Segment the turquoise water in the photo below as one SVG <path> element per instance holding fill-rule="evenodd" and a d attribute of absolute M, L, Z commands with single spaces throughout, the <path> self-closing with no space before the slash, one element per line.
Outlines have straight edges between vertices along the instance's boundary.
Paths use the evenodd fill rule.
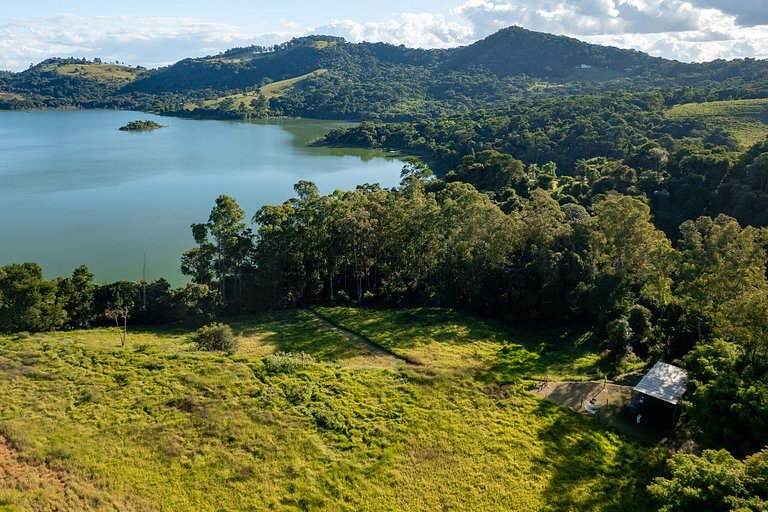
<path fill-rule="evenodd" d="M 187 280 L 178 270 L 181 253 L 194 245 L 190 229 L 192 222 L 205 222 L 218 194 L 234 196 L 249 218 L 261 205 L 280 203 L 293 196 L 292 185 L 302 178 L 316 182 L 323 194 L 365 183 L 379 183 L 386 188 L 398 184 L 402 162 L 371 151 L 305 147 L 305 143 L 342 123 L 308 120 L 284 120 L 256 123 L 176 119 L 125 111 L 87 110 L 65 111 L 0 112 L 0 265 L 28 261 L 40 263 L 47 277 L 68 276 L 77 265 L 86 264 L 101 282 L 141 279 L 144 256 L 149 281 L 162 277 L 179 286 Z M 134 119 L 153 119 L 168 127 L 150 132 L 121 132 L 117 128 Z"/>

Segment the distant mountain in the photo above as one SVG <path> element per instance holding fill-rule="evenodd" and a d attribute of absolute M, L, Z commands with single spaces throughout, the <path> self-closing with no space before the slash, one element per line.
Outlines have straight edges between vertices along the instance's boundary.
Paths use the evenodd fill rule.
<path fill-rule="evenodd" d="M 690 64 L 654 57 L 640 52 L 585 43 L 575 39 L 510 27 L 468 46 L 444 50 L 415 49 L 381 43 L 350 43 L 341 38 L 328 36 L 301 37 L 273 47 L 253 46 L 233 49 L 214 56 L 185 59 L 173 65 L 153 70 L 75 59 L 50 59 L 24 72 L 0 74 L 0 108 L 26 108 L 58 106 L 135 108 L 183 116 L 242 118 L 281 115 L 360 120 L 370 118 L 405 120 L 468 112 L 479 108 L 498 107 L 533 96 L 552 97 L 589 92 L 641 90 L 657 87 L 739 86 L 768 80 L 768 62 L 750 59 Z"/>
<path fill-rule="evenodd" d="M 561 79 L 574 78 L 575 72 L 584 71 L 580 78 L 590 82 L 590 72 L 596 78 L 598 70 L 616 73 L 616 77 L 636 76 L 651 72 L 664 75 L 684 70 L 686 65 L 678 62 L 656 57 L 634 50 L 628 50 L 587 43 L 568 37 L 530 31 L 519 27 L 510 27 L 501 30 L 486 38 L 468 46 L 459 48 L 452 52 L 441 65 L 441 70 L 462 70 L 477 67 L 485 68 L 498 76 L 527 75 L 545 79 Z"/>
<path fill-rule="evenodd" d="M 310 36 L 296 39 L 275 47 L 258 47 L 236 48 L 215 56 L 185 59 L 171 66 L 154 71 L 129 86 L 126 90 L 154 93 L 173 92 L 177 93 L 211 88 L 216 89 L 245 89 L 257 86 L 265 80 L 270 82 L 284 80 L 307 74 L 319 69 L 328 69 L 351 76 L 365 74 L 365 67 L 410 66 L 432 69 L 444 51 L 414 49 L 380 43 L 348 43 L 342 38 L 326 36 Z"/>

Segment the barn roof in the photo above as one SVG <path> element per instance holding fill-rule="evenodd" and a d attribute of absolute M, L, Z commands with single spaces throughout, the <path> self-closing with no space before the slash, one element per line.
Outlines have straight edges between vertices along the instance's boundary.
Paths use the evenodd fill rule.
<path fill-rule="evenodd" d="M 685 392 L 688 381 L 686 371 L 678 367 L 658 361 L 634 388 L 635 391 L 658 399 L 671 404 L 677 404 L 679 400 Z"/>

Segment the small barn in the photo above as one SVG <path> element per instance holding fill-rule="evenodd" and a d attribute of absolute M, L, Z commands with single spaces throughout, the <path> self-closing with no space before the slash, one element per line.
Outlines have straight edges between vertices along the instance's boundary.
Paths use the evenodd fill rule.
<path fill-rule="evenodd" d="M 629 412 L 638 423 L 652 422 L 668 424 L 673 422 L 679 415 L 681 411 L 679 402 L 686 390 L 688 382 L 687 372 L 679 367 L 658 361 L 633 389 L 634 395 L 628 406 Z"/>

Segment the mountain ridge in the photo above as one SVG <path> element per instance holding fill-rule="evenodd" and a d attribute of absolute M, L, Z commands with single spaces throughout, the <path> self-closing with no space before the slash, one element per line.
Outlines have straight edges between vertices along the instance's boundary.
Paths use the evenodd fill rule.
<path fill-rule="evenodd" d="M 421 49 L 382 43 L 351 43 L 339 37 L 318 35 L 300 37 L 272 47 L 253 46 L 234 48 L 215 55 L 185 59 L 168 66 L 151 70 L 82 59 L 49 59 L 20 73 L 0 74 L 0 108 L 81 107 L 135 108 L 166 114 L 197 117 L 243 118 L 271 116 L 290 116 L 358 120 L 369 119 L 408 120 L 500 106 L 532 96 L 559 96 L 592 92 L 649 90 L 658 87 L 708 87 L 768 82 L 768 61 L 751 59 L 718 60 L 707 63 L 690 64 L 652 56 L 639 51 L 592 44 L 564 36 L 535 32 L 513 25 L 469 45 L 447 49 Z M 261 99 L 261 87 L 288 80 L 293 81 L 278 93 Z M 249 94 L 249 102 L 215 101 L 241 94 Z"/>

